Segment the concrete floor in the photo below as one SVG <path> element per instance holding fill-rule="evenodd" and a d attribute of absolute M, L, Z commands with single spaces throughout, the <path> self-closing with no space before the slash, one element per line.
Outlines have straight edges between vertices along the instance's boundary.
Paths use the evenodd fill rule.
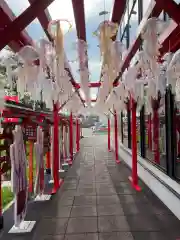
<path fill-rule="evenodd" d="M 57 194 L 53 196 L 49 203 L 36 203 L 30 204 L 29 210 L 27 216 L 27 220 L 36 220 L 37 223 L 32 233 L 22 236 L 18 236 L 7 234 L 8 227 L 0 239 L 9 240 L 26 240 L 30 239 L 37 240 L 122 240 L 174 240 L 180 238 L 180 222 L 157 198 L 141 181 L 142 192 L 137 193 L 131 186 L 128 177 L 131 173 L 123 162 L 118 165 L 115 163 L 114 154 L 107 151 L 107 144 L 104 136 L 90 136 L 81 140 L 81 150 L 74 161 L 73 165 L 69 170 L 67 174 L 63 185 Z"/>

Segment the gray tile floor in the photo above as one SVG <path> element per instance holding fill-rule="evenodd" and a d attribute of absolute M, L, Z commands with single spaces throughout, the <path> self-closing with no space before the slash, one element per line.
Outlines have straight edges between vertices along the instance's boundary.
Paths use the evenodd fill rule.
<path fill-rule="evenodd" d="M 81 150 L 67 174 L 63 185 L 57 194 L 53 196 L 51 202 L 39 205 L 33 205 L 28 218 L 37 218 L 37 223 L 33 233 L 24 236 L 4 235 L 3 239 L 22 240 L 20 239 L 47 240 L 120 240 L 175 240 L 180 239 L 180 223 L 158 199 L 153 194 L 141 181 L 142 192 L 138 193 L 132 189 L 127 177 L 131 174 L 129 169 L 122 163 L 118 165 L 115 163 L 114 154 L 106 152 L 107 146 L 103 140 L 103 136 L 97 136 L 83 139 L 81 143 Z"/>

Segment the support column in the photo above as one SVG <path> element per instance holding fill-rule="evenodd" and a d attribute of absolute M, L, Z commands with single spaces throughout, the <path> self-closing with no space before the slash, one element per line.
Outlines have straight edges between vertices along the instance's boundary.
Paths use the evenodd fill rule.
<path fill-rule="evenodd" d="M 59 181 L 59 120 L 58 111 L 59 111 L 58 107 L 59 107 L 57 102 L 53 107 L 53 112 L 54 124 L 53 133 L 54 141 L 53 139 L 54 144 L 53 153 L 53 169 L 54 187 L 52 193 L 55 194 L 58 190 L 62 181 Z"/>
<path fill-rule="evenodd" d="M 2 203 L 2 167 L 1 165 L 0 174 L 0 230 L 2 230 L 4 226 L 4 219 L 2 211 L 3 210 Z M 0 153 L 0 159 L 1 157 L 1 151 Z"/>
<path fill-rule="evenodd" d="M 79 130 L 79 121 L 80 120 L 76 119 L 76 151 L 79 152 L 80 148 L 79 141 L 80 141 L 79 137 L 80 139 Z"/>
<path fill-rule="evenodd" d="M 143 105 L 140 112 L 140 138 L 141 154 L 142 158 L 145 158 L 146 156 L 146 141 L 145 126 L 145 109 L 144 105 Z"/>
<path fill-rule="evenodd" d="M 123 127 L 123 112 L 121 110 L 121 142 L 123 143 L 124 142 L 124 138 Z"/>
<path fill-rule="evenodd" d="M 73 116 L 71 111 L 69 122 L 69 148 L 70 158 L 70 162 L 68 163 L 72 164 L 73 158 Z"/>
<path fill-rule="evenodd" d="M 120 162 L 118 152 L 118 131 L 117 116 L 115 109 L 114 112 L 114 129 L 115 133 L 114 131 L 115 143 L 115 153 L 116 163 L 119 164 Z"/>
<path fill-rule="evenodd" d="M 50 156 L 50 152 L 49 150 L 46 154 L 46 174 L 51 174 L 51 161 Z"/>
<path fill-rule="evenodd" d="M 110 140 L 110 133 L 111 135 L 110 128 L 110 119 L 108 115 L 108 151 L 111 151 Z"/>
<path fill-rule="evenodd" d="M 132 132 L 132 176 L 128 178 L 131 182 L 133 188 L 137 191 L 141 191 L 141 189 L 138 185 L 138 181 L 137 168 L 137 142 L 136 125 L 136 111 L 137 103 L 133 100 L 135 99 L 131 98 L 131 102 L 132 118 L 131 124 Z"/>
<path fill-rule="evenodd" d="M 32 195 L 33 191 L 33 155 L 34 143 L 31 141 L 29 141 L 29 191 Z"/>

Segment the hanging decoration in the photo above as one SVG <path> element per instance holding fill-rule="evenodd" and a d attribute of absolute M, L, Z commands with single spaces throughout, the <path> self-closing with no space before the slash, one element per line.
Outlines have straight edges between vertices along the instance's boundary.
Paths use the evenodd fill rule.
<path fill-rule="evenodd" d="M 24 221 L 25 215 L 26 217 L 27 203 L 27 198 L 28 194 L 27 189 L 27 181 L 26 170 L 27 164 L 26 155 L 25 151 L 23 138 L 22 131 L 20 126 L 16 126 L 16 127 L 13 133 L 14 135 L 14 143 L 10 146 L 10 150 L 11 166 L 12 166 L 11 171 L 12 190 L 15 196 L 14 215 L 15 226 L 18 227 L 22 221 Z"/>
<path fill-rule="evenodd" d="M 14 225 L 10 231 L 10 233 L 30 232 L 34 226 L 35 222 L 33 221 L 24 221 L 26 214 L 27 209 L 28 189 L 26 171 L 27 167 L 27 163 L 25 150 L 23 138 L 22 130 L 20 126 L 16 126 L 14 132 L 13 130 L 14 137 L 14 141 L 12 145 L 10 147 L 11 169 L 11 181 L 12 191 L 14 194 Z"/>
<path fill-rule="evenodd" d="M 36 167 L 36 176 L 35 183 L 34 192 L 37 196 L 35 200 L 38 201 L 42 201 L 51 199 L 49 195 L 44 195 L 44 150 L 43 148 L 44 144 L 43 139 L 44 141 L 44 134 L 41 127 L 39 126 L 38 125 L 37 132 L 37 141 L 35 144 L 35 149 Z"/>
<path fill-rule="evenodd" d="M 98 37 L 99 41 L 100 51 L 101 56 L 103 65 L 103 68 L 107 69 L 107 71 L 109 78 L 109 86 L 110 90 L 112 88 L 112 84 L 115 78 L 113 77 L 115 76 L 113 67 L 112 58 L 112 38 L 117 34 L 118 28 L 118 24 L 106 20 L 101 23 L 100 24 L 97 29 L 94 33 L 94 35 Z"/>

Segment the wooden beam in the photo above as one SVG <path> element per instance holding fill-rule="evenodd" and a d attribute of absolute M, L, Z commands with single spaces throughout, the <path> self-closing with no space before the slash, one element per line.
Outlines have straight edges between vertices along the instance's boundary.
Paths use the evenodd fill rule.
<path fill-rule="evenodd" d="M 2 0 L 0 3 L 0 14 L 1 18 L 0 25 L 0 29 L 4 29 L 4 27 L 11 23 L 16 17 L 15 16 L 12 11 L 4 0 Z M 28 35 L 26 31 L 23 31 L 18 38 L 14 39 L 9 44 L 10 48 L 15 52 L 17 52 L 21 49 L 20 48 L 27 44 L 31 45 L 33 41 L 32 40 L 30 36 Z"/>
<path fill-rule="evenodd" d="M 52 20 L 48 10 L 47 8 L 45 11 L 39 13 L 37 17 L 43 29 L 46 34 L 46 35 L 50 42 L 51 40 L 52 42 L 52 38 L 49 33 L 47 29 L 48 29 L 48 25 L 51 20 Z M 37 1 L 35 0 L 28 0 L 31 5 L 34 1 Z"/>
<path fill-rule="evenodd" d="M 171 18 L 178 24 L 180 23 L 180 9 L 178 4 L 173 0 L 155 0 L 157 5 L 165 11 L 169 16 Z"/>
<path fill-rule="evenodd" d="M 36 0 L 20 15 L 11 23 L 6 26 L 0 33 L 0 50 L 4 48 L 7 44 L 15 38 L 18 38 L 21 32 L 22 31 L 36 18 L 38 14 L 46 9 L 54 0 Z"/>

